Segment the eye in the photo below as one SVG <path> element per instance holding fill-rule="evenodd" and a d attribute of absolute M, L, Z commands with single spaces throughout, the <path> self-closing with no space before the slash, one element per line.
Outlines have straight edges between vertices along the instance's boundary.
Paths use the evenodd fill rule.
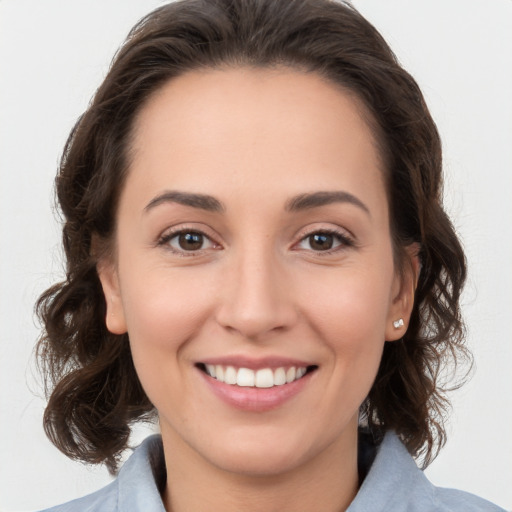
<path fill-rule="evenodd" d="M 200 231 L 186 230 L 182 230 L 182 231 L 170 233 L 162 237 L 158 245 L 168 245 L 173 251 L 182 253 L 185 252 L 192 252 L 204 250 L 212 248 L 216 248 L 217 245 L 206 235 Z"/>
<path fill-rule="evenodd" d="M 353 244 L 351 239 L 345 234 L 332 231 L 317 231 L 308 235 L 301 240 L 298 245 L 299 249 L 309 250 L 317 252 L 325 252 L 332 251 L 344 246 L 352 246 Z"/>

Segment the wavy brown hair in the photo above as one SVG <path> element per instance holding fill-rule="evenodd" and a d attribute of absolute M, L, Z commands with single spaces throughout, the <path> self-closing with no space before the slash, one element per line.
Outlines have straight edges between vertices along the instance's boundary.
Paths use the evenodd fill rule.
<path fill-rule="evenodd" d="M 462 356 L 467 357 L 458 302 L 466 274 L 465 255 L 442 205 L 442 175 L 441 146 L 438 133 L 416 82 L 401 66 L 377 30 L 350 5 L 332 0 L 183 0 L 160 7 L 137 23 L 116 55 L 106 77 L 85 113 L 80 117 L 67 140 L 56 181 L 57 198 L 64 218 L 63 241 L 67 265 L 65 279 L 42 294 L 36 308 L 45 328 L 36 348 L 49 397 L 43 421 L 48 438 L 66 455 L 91 463 L 104 463 L 114 472 L 121 452 L 127 447 L 132 422 L 152 417 L 154 409 L 140 385 L 131 357 L 128 336 L 111 334 L 105 327 L 106 306 L 96 268 L 100 251 L 92 246 L 92 240 L 113 242 L 117 205 L 130 162 L 130 146 L 134 120 L 150 96 L 168 81 L 190 70 L 231 66 L 275 67 L 284 66 L 308 73 L 316 73 L 356 95 L 364 105 L 385 166 L 392 232 L 397 263 L 405 263 L 404 248 L 414 242 L 420 247 L 421 268 L 414 307 L 407 332 L 399 342 L 386 343 L 378 375 L 361 411 L 375 436 L 393 428 L 411 453 L 428 463 L 445 441 L 443 421 L 448 404 L 439 375 Z"/>

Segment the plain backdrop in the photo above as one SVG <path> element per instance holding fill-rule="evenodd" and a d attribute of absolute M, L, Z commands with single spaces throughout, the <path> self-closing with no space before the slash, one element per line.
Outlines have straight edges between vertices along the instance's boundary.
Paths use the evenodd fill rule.
<path fill-rule="evenodd" d="M 470 279 L 463 299 L 470 344 L 476 357 L 475 373 L 470 383 L 454 395 L 448 444 L 426 473 L 437 485 L 460 488 L 478 494 L 512 511 L 512 343 L 509 326 L 512 313 L 512 0 L 357 0 L 353 3 L 384 35 L 406 68 L 415 76 L 423 90 L 442 137 L 445 151 L 446 205 L 463 240 L 469 260 Z M 44 401 L 31 354 L 39 331 L 32 312 L 35 299 L 49 284 L 62 277 L 59 224 L 53 205 L 53 180 L 60 153 L 70 129 L 106 73 L 115 50 L 137 19 L 163 2 L 153 0 L 0 0 L 0 511 L 31 511 L 87 494 L 111 480 L 105 469 L 92 469 L 66 459 L 45 438 L 41 424 Z M 137 429 L 135 439 L 145 437 L 149 429 Z"/>

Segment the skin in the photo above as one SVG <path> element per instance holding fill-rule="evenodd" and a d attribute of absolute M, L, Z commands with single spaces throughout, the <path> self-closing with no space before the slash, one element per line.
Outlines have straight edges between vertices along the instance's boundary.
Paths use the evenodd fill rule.
<path fill-rule="evenodd" d="M 114 334 L 128 332 L 135 365 L 144 389 L 159 412 L 168 476 L 164 502 L 168 511 L 280 511 L 344 511 L 357 492 L 357 413 L 376 376 L 384 344 L 403 337 L 411 311 L 418 263 L 409 247 L 410 263 L 400 275 L 395 269 L 382 164 L 362 107 L 353 96 L 317 76 L 287 69 L 270 70 L 242 68 L 190 72 L 164 85 L 145 105 L 135 123 L 132 161 L 117 213 L 116 258 L 100 262 L 99 272 L 107 302 L 107 326 Z M 220 400 L 206 384 L 196 362 L 228 355 L 256 358 L 271 356 L 297 359 L 317 365 L 300 392 L 276 408 L 261 412 L 241 410 Z M 365 206 L 342 200 L 292 212 L 288 206 L 292 197 L 321 191 L 344 191 Z M 222 203 L 223 211 L 212 211 L 156 198 L 169 191 L 206 194 Z M 181 247 L 176 231 L 205 233 L 198 250 Z M 318 250 L 310 235 L 335 230 L 332 250 Z M 405 325 L 395 330 L 393 321 L 403 317 Z"/>

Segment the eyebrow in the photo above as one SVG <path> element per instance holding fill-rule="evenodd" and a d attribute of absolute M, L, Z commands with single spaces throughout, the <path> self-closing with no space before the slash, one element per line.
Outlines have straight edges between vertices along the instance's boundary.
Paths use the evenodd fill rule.
<path fill-rule="evenodd" d="M 301 194 L 293 197 L 286 202 L 285 210 L 291 212 L 296 212 L 328 205 L 335 203 L 347 203 L 357 206 L 369 215 L 371 214 L 368 208 L 359 198 L 345 191 L 318 191 L 320 192 L 307 193 Z M 221 213 L 225 211 L 224 205 L 217 199 L 210 195 L 177 191 L 166 191 L 151 200 L 144 209 L 146 212 L 164 203 L 175 203 L 216 213 Z"/>
<path fill-rule="evenodd" d="M 168 203 L 177 203 L 182 205 L 200 209 L 211 212 L 221 212 L 225 211 L 223 204 L 218 200 L 212 196 L 203 194 L 174 191 L 167 191 L 152 199 L 146 206 L 144 209 L 146 212 L 161 204 Z"/>
<path fill-rule="evenodd" d="M 370 215 L 370 210 L 362 201 L 355 196 L 345 191 L 321 191 L 317 192 L 301 194 L 290 199 L 286 204 L 286 211 L 295 212 L 308 209 L 315 208 L 335 203 L 348 203 L 358 207 L 369 215 Z"/>

